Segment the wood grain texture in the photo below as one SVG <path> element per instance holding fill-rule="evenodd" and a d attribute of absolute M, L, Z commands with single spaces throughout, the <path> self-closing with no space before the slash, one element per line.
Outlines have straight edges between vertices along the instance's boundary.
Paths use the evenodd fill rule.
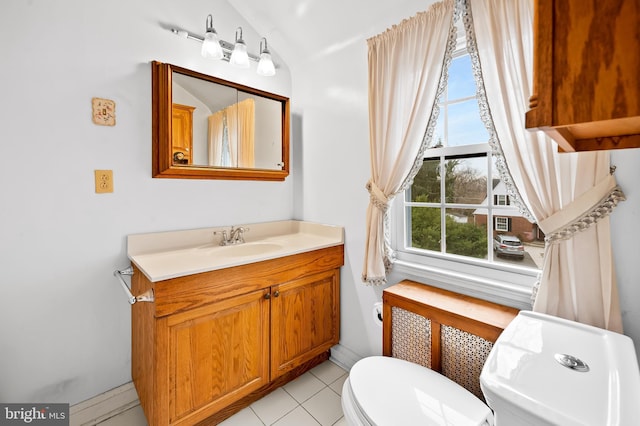
<path fill-rule="evenodd" d="M 261 387 L 269 382 L 269 302 L 264 297 L 264 291 L 256 291 L 190 311 L 168 317 L 170 352 L 168 366 L 170 377 L 169 417 L 171 424 L 192 424 L 218 411 L 223 407 Z"/>
<path fill-rule="evenodd" d="M 341 245 L 285 257 L 198 274 L 191 275 L 154 283 L 155 301 L 156 308 L 155 315 L 159 317 L 192 309 L 226 298 L 252 291 L 266 288 L 277 284 L 294 280 L 319 272 L 340 267 L 344 261 L 344 247 Z"/>
<path fill-rule="evenodd" d="M 193 140 L 193 112 L 196 107 L 173 103 L 172 106 L 172 160 L 177 151 L 183 154 L 187 164 L 192 164 Z"/>
<path fill-rule="evenodd" d="M 132 289 L 136 295 L 153 288 L 155 303 L 137 303 L 132 306 L 132 375 L 148 422 L 151 426 L 213 424 L 227 417 L 274 388 L 274 383 L 283 384 L 327 358 L 327 350 L 339 341 L 339 269 L 344 262 L 344 246 L 336 246 L 277 259 L 153 283 L 134 266 Z"/>
<path fill-rule="evenodd" d="M 636 0 L 585 1 L 581 0 L 537 0 L 534 25 L 534 91 L 530 101 L 530 110 L 526 116 L 526 127 L 542 129 L 558 142 L 560 148 L 565 151 L 627 148 L 640 146 L 640 78 L 640 2 Z"/>
<path fill-rule="evenodd" d="M 271 317 L 272 325 L 271 360 L 271 378 L 273 379 L 300 365 L 309 357 L 326 351 L 339 342 L 339 271 L 334 269 L 272 287 Z"/>

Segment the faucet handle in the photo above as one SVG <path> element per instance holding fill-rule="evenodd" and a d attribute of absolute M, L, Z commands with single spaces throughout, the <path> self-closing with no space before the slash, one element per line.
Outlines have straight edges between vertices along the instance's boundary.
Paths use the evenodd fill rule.
<path fill-rule="evenodd" d="M 225 230 L 217 230 L 213 232 L 213 235 L 217 235 L 221 234 L 222 235 L 222 239 L 220 245 L 224 245 L 226 244 L 228 240 L 227 231 Z"/>

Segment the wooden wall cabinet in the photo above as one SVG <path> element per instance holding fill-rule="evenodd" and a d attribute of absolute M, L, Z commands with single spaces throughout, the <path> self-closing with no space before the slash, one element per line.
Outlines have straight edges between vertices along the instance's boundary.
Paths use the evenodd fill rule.
<path fill-rule="evenodd" d="M 193 113 L 195 107 L 173 103 L 172 106 L 172 154 L 173 162 L 177 164 L 192 164 L 193 160 L 192 156 L 193 146 Z"/>
<path fill-rule="evenodd" d="M 636 0 L 586 1 L 579 0 L 536 0 L 534 24 L 534 85 L 526 120 L 526 128 L 543 130 L 558 143 L 560 150 L 567 152 L 640 147 L 640 47 L 640 2 Z"/>
<path fill-rule="evenodd" d="M 275 389 L 329 358 L 329 349 L 339 341 L 339 270 L 344 258 L 343 245 L 266 261 L 152 283 L 135 266 L 131 289 L 137 294 L 153 287 L 155 303 L 137 303 L 132 306 L 132 376 L 147 420 L 150 426 L 216 424 Z"/>

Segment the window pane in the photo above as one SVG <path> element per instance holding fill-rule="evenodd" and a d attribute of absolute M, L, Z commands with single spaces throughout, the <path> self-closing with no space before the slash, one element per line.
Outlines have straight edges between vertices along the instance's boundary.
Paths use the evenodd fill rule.
<path fill-rule="evenodd" d="M 410 200 L 414 202 L 425 202 L 440 203 L 440 159 L 433 159 L 431 160 L 425 160 L 421 168 L 416 175 L 413 183 L 410 189 Z"/>
<path fill-rule="evenodd" d="M 440 251 L 441 231 L 441 208 L 419 207 L 409 207 L 411 218 L 411 246 L 417 248 L 435 251 Z"/>
<path fill-rule="evenodd" d="M 446 251 L 447 253 L 485 259 L 487 258 L 487 233 L 486 224 L 480 223 L 476 224 L 474 220 L 474 209 L 446 209 L 446 216 L 445 220 L 446 232 Z"/>
<path fill-rule="evenodd" d="M 509 230 L 508 223 L 508 218 L 504 217 L 496 217 L 495 220 L 496 221 L 495 228 L 496 231 L 501 231 L 508 232 Z"/>
<path fill-rule="evenodd" d="M 475 96 L 476 92 L 476 87 L 474 77 L 472 72 L 470 55 L 465 55 L 460 57 L 454 58 L 451 62 L 449 69 L 449 77 L 447 85 L 448 94 L 447 95 L 449 101 L 466 97 Z"/>
<path fill-rule="evenodd" d="M 460 204 L 486 204 L 487 193 L 488 165 L 486 155 L 481 157 L 467 158 L 458 158 L 445 160 L 445 182 L 446 202 Z"/>
<path fill-rule="evenodd" d="M 480 117 L 479 109 L 476 98 L 463 102 L 452 104 L 448 106 L 448 120 L 447 127 L 448 133 L 447 146 L 457 146 L 483 143 L 487 143 L 489 139 L 488 133 Z"/>

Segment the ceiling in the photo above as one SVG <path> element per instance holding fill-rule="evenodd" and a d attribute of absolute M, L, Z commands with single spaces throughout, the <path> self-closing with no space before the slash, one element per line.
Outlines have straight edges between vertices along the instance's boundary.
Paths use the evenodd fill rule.
<path fill-rule="evenodd" d="M 291 68 L 301 63 L 318 60 L 325 56 L 350 46 L 355 43 L 365 43 L 366 39 L 382 32 L 387 28 L 428 8 L 436 0 L 257 0 L 228 0 L 229 4 L 237 10 L 253 27 L 257 32 L 268 39 L 270 51 L 285 61 Z"/>

